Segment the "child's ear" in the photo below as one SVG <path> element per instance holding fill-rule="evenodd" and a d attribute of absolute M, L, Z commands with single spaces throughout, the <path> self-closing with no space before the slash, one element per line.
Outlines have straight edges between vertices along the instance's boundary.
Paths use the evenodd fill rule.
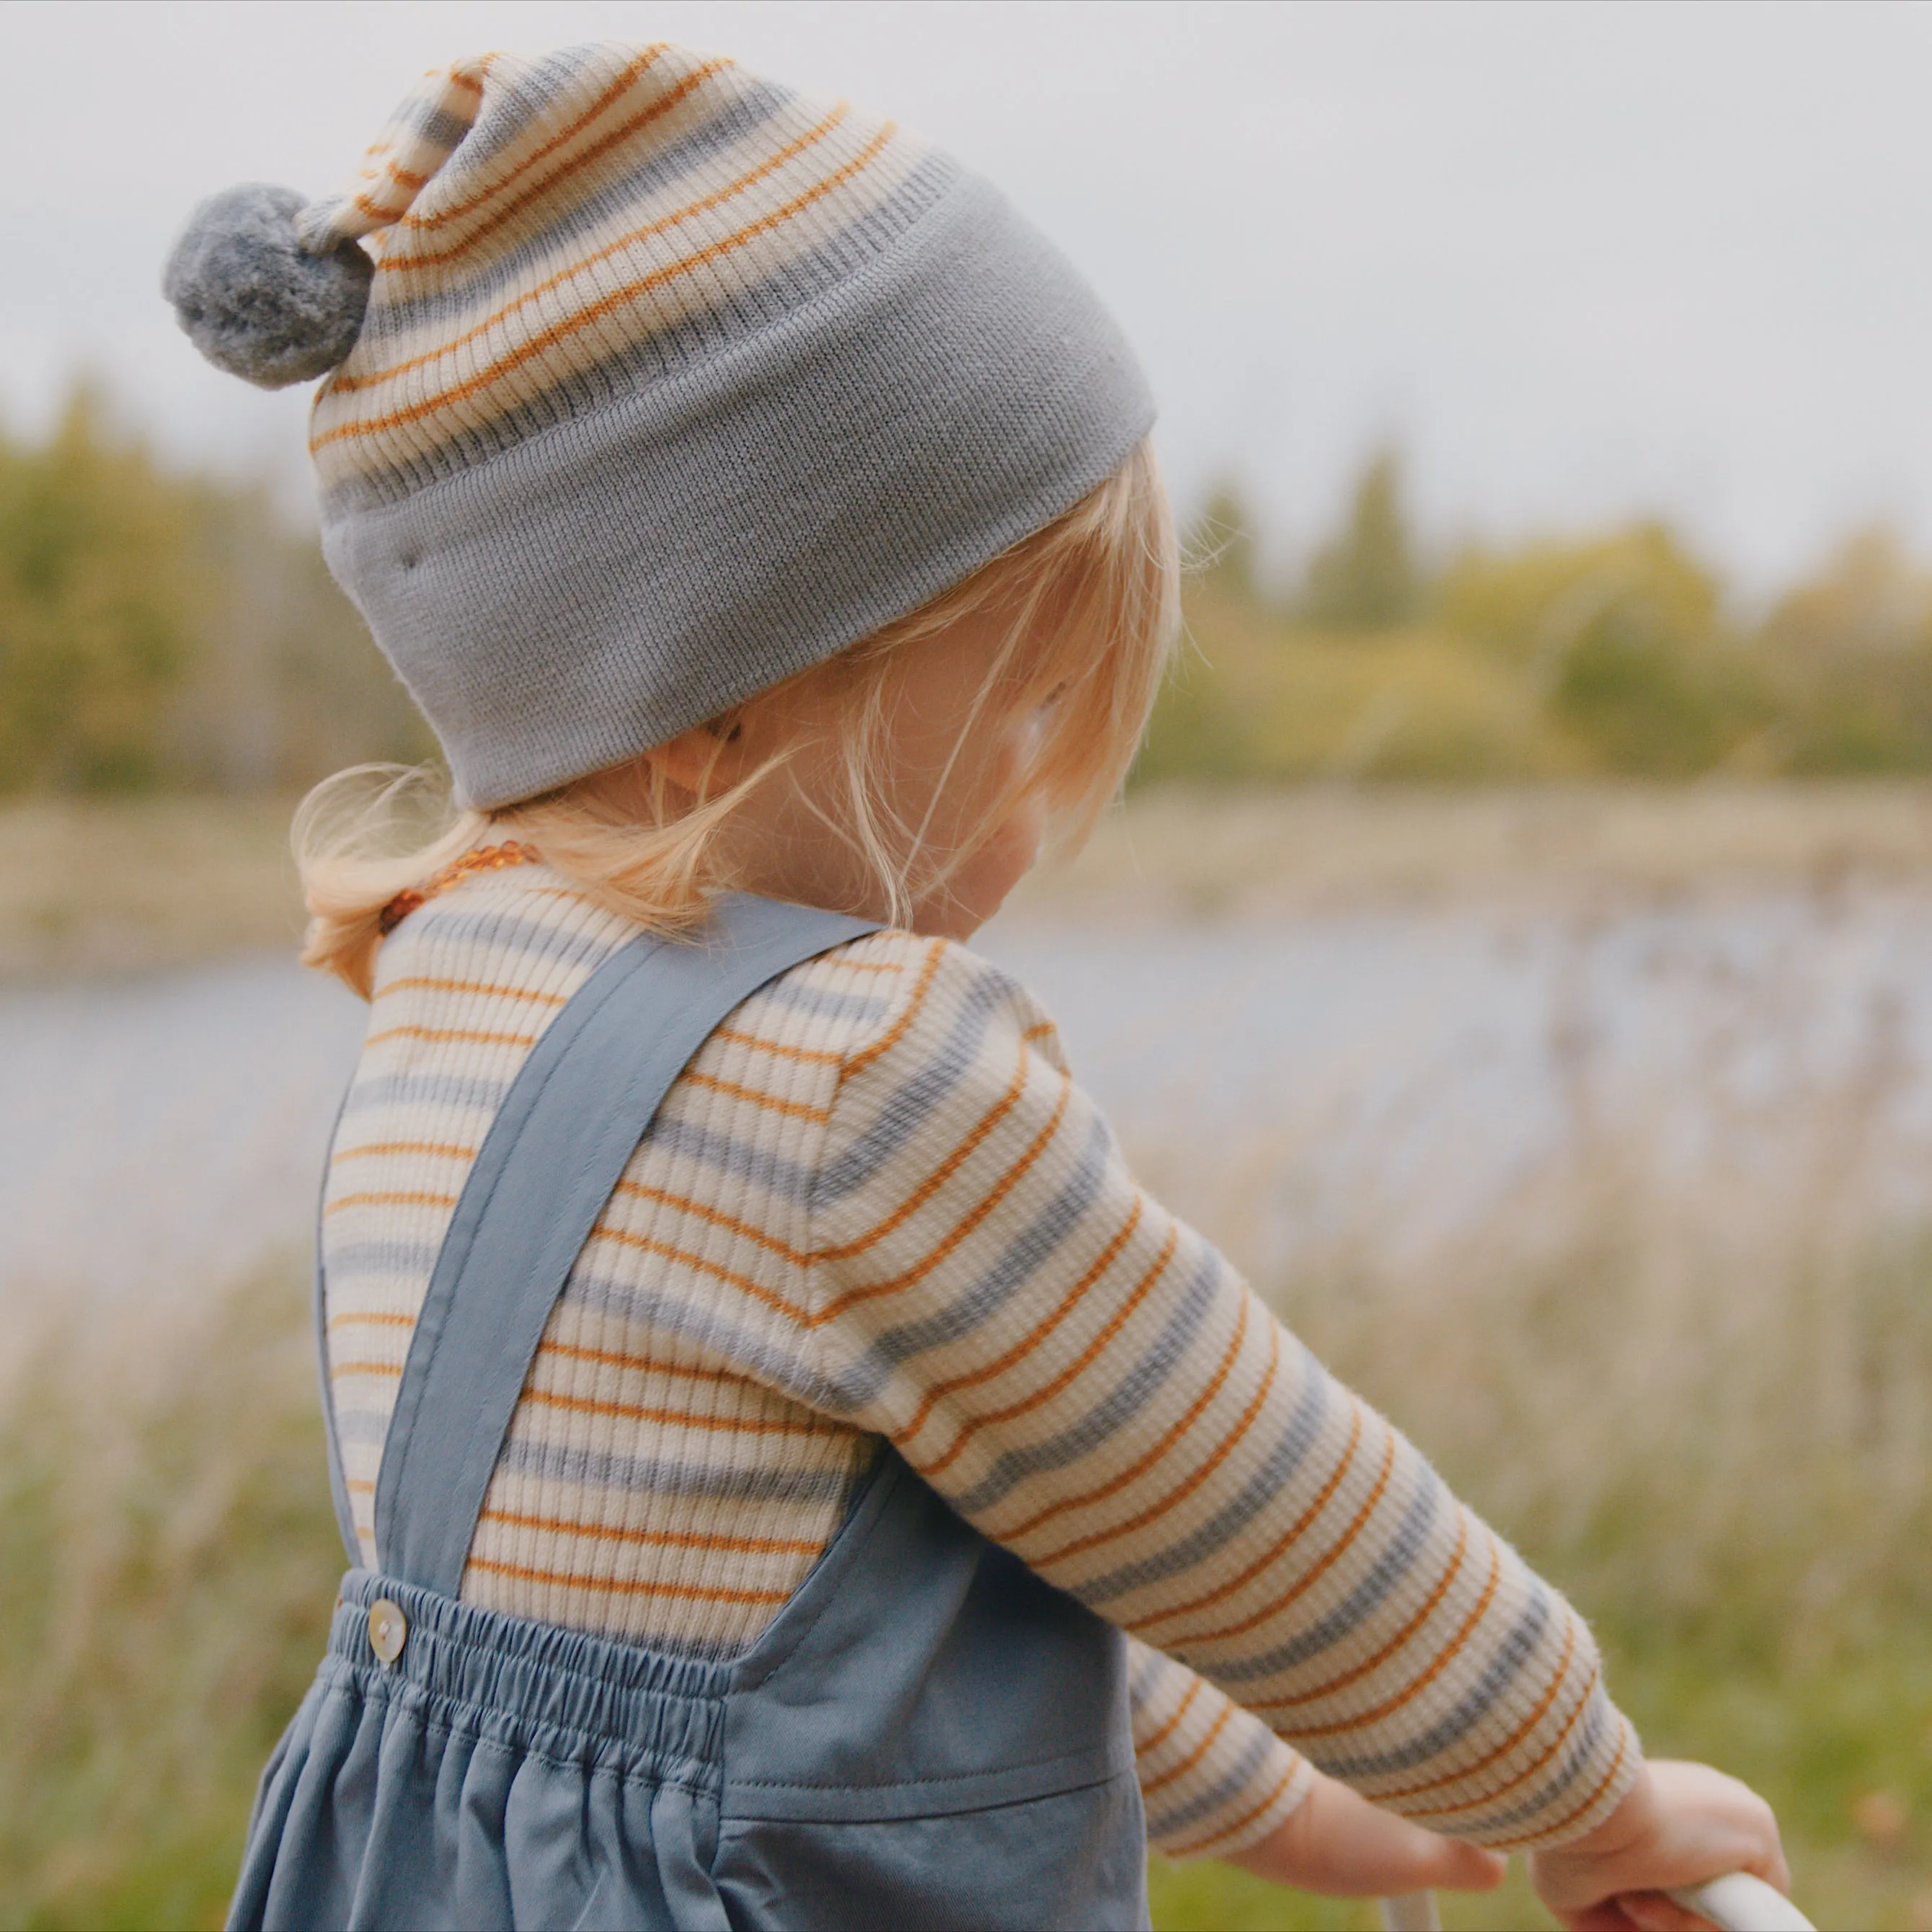
<path fill-rule="evenodd" d="M 735 711 L 708 720 L 645 753 L 646 761 L 670 784 L 698 799 L 710 796 L 740 781 L 748 770 L 742 719 Z"/>

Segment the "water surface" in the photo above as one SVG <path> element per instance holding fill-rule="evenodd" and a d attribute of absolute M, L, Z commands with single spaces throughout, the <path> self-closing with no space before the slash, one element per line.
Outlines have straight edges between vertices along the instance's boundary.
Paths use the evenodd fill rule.
<path fill-rule="evenodd" d="M 1839 901 L 1796 892 L 1591 915 L 1468 906 L 1149 926 L 1012 922 L 988 929 L 982 948 L 1032 986 L 1060 1021 L 1078 1074 L 1109 1111 L 1130 1150 L 1185 1210 L 1209 1220 L 1228 1186 L 1263 1190 L 1286 1247 L 1350 1222 L 1400 1250 L 1492 1212 L 1524 1175 L 1588 1133 L 1639 1134 L 1652 1159 L 1681 1174 L 1720 1161 L 1774 1189 L 1846 1120 L 1862 1135 L 1861 1170 L 1903 1214 L 1932 1211 L 1932 897 L 1876 887 Z M 278 957 L 254 957 L 154 977 L 0 994 L 0 1287 L 148 1295 L 218 1282 L 306 1250 L 321 1154 L 362 1034 L 364 1010 L 346 992 Z"/>

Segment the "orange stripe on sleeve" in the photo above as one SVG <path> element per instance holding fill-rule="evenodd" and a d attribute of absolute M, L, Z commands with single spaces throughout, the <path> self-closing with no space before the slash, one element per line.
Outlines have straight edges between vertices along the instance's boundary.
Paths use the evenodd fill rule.
<path fill-rule="evenodd" d="M 1228 1840 L 1266 1813 L 1280 1798 L 1302 1772 L 1304 1766 L 1299 1762 L 1291 1766 L 1263 1800 L 1208 1836 L 1166 1848 L 1166 1856 L 1177 1858 L 1197 1856 L 1214 1844 Z"/>
<path fill-rule="evenodd" d="M 981 1428 L 1015 1419 L 1058 1396 L 1079 1376 L 1116 1336 L 1165 1273 L 1178 1243 L 1178 1228 L 1171 1229 L 1157 1258 L 1084 1349 L 1056 1376 L 1016 1403 L 967 1418 L 949 1449 L 934 1461 L 921 1465 L 921 1473 L 930 1478 L 949 1468 Z M 913 1422 L 892 1438 L 901 1444 L 916 1433 L 934 1404 L 946 1395 L 994 1378 L 1024 1360 L 1085 1296 L 1094 1284 L 1113 1264 L 1134 1232 L 1141 1216 L 1142 1197 L 1137 1197 L 1128 1221 L 1051 1314 L 1006 1354 L 974 1373 L 936 1384 L 928 1391 Z"/>
<path fill-rule="evenodd" d="M 613 1196 L 624 1196 L 664 1206 L 748 1241 L 784 1259 L 802 1265 L 810 1264 L 817 1257 L 740 1218 L 726 1214 L 687 1195 L 624 1179 L 618 1183 Z"/>
<path fill-rule="evenodd" d="M 1157 1776 L 1142 1784 L 1143 1798 L 1183 1777 L 1202 1760 L 1229 1720 L 1234 1706 L 1225 1704 L 1211 1725 L 1186 1757 Z"/>
<path fill-rule="evenodd" d="M 1589 1703 L 1598 1675 L 1594 1669 L 1587 1673 L 1577 1696 L 1556 1733 L 1543 1751 L 1515 1775 L 1475 1798 L 1454 1804 L 1412 1811 L 1407 1814 L 1416 1816 L 1446 1816 L 1485 1809 L 1540 1773 L 1562 1750 Z M 1490 1753 L 1484 1759 L 1453 1775 L 1463 1780 L 1491 1764 L 1526 1737 L 1550 1704 L 1566 1673 L 1560 1670 L 1538 1703 L 1534 1718 L 1514 1733 L 1509 1746 Z"/>
<path fill-rule="evenodd" d="M 412 1205 L 454 1208 L 458 1197 L 449 1194 L 416 1191 L 368 1191 L 344 1195 L 328 1204 L 323 1212 L 328 1216 L 351 1208 L 371 1205 Z"/>
<path fill-rule="evenodd" d="M 825 1304 L 814 1319 L 815 1324 L 832 1320 L 850 1307 L 869 1300 L 903 1292 L 934 1270 L 974 1233 L 1022 1180 L 1058 1134 L 1070 1102 L 1072 1089 L 1070 1080 L 1061 1076 L 1060 1091 L 1051 1117 L 1004 1174 L 934 1247 L 910 1267 L 889 1278 L 849 1290 Z M 956 1148 L 949 1160 L 962 1157 Z"/>
<path fill-rule="evenodd" d="M 1010 1542 L 1025 1536 L 1068 1510 L 1088 1507 L 1126 1488 L 1166 1456 L 1218 1394 L 1238 1358 L 1245 1337 L 1251 1300 L 1244 1296 L 1236 1329 L 1214 1372 L 1185 1412 L 1141 1458 L 1098 1488 L 1059 1500 L 1018 1525 L 999 1533 L 1002 1540 Z"/>
<path fill-rule="evenodd" d="M 714 1029 L 711 1037 L 802 1064 L 836 1066 L 841 1064 L 844 1056 L 834 1051 L 805 1048 L 767 1040 L 724 1024 Z"/>
<path fill-rule="evenodd" d="M 1136 1516 L 1102 1531 L 1095 1532 L 1046 1554 L 1026 1559 L 1038 1570 L 1136 1532 L 1166 1515 L 1208 1480 L 1243 1438 L 1263 1406 L 1279 1367 L 1280 1330 L 1270 1324 L 1270 1358 L 1258 1388 L 1232 1430 L 1185 1481 Z"/>
<path fill-rule="evenodd" d="M 662 1240 L 600 1224 L 592 1232 L 592 1240 L 605 1240 L 668 1259 L 724 1282 L 806 1328 L 815 1321 L 812 1311 L 798 1306 L 748 1276 L 715 1262 L 704 1256 Z"/>
<path fill-rule="evenodd" d="M 902 1040 L 922 1012 L 945 950 L 945 942 L 934 940 L 929 944 L 905 1010 L 884 1035 L 869 1046 L 856 1052 L 846 1062 L 843 1077 L 850 1077 L 890 1052 Z"/>
<path fill-rule="evenodd" d="M 1422 1628 L 1445 1597 L 1455 1578 L 1460 1574 L 1467 1546 L 1468 1516 L 1458 1510 L 1458 1537 L 1449 1562 L 1422 1606 L 1400 1629 L 1367 1659 L 1339 1676 L 1290 1699 L 1272 1700 L 1265 1708 L 1280 1712 L 1318 1702 L 1349 1687 L 1375 1670 L 1403 1646 Z"/>
<path fill-rule="evenodd" d="M 1609 1769 L 1583 1802 L 1555 1823 L 1540 1826 L 1531 1835 L 1539 1839 L 1562 1831 L 1576 1820 L 1586 1815 L 1618 1776 L 1632 1740 L 1632 1734 L 1627 1723 L 1622 1726 L 1618 1749 Z"/>
<path fill-rule="evenodd" d="M 998 1378 L 1026 1359 L 1066 1320 L 1095 1283 L 1110 1268 L 1138 1227 L 1143 1215 L 1144 1200 L 1137 1195 L 1127 1216 L 1089 1265 L 1042 1318 L 1000 1356 L 968 1373 L 941 1380 L 928 1386 L 912 1418 L 894 1439 L 903 1442 L 916 1433 L 937 1404 L 951 1394 Z M 1035 1404 L 1033 1398 L 1012 1411 L 968 1419 L 958 1442 L 928 1468 L 934 1473 L 950 1465 L 968 1436 L 988 1421 L 1021 1412 Z M 1129 1310 L 1120 1310 L 1081 1360 L 1084 1362 L 1117 1328 Z"/>
<path fill-rule="evenodd" d="M 882 1240 L 932 1200 L 1013 1109 L 1024 1094 L 1028 1073 L 1027 1058 L 1022 1051 L 1007 1088 L 970 1130 L 896 1208 L 858 1238 L 817 1250 L 812 1258 L 821 1263 L 850 1260 Z"/>
<path fill-rule="evenodd" d="M 830 1108 L 793 1101 L 687 1068 L 680 1077 L 680 1082 L 719 1094 L 789 1117 L 823 1124 L 831 1118 Z"/>
<path fill-rule="evenodd" d="M 1426 1667 L 1403 1689 L 1382 1703 L 1334 1723 L 1320 1726 L 1296 1725 L 1294 1734 L 1298 1738 L 1321 1737 L 1358 1729 L 1378 1721 L 1409 1704 L 1447 1669 L 1462 1650 L 1482 1619 L 1500 1584 L 1502 1566 L 1500 1555 L 1492 1537 L 1490 1540 L 1491 1565 L 1488 1580 L 1474 1606 L 1450 1641 Z"/>
<path fill-rule="evenodd" d="M 1193 1677 L 1176 1709 L 1161 1726 L 1144 1742 L 1135 1746 L 1137 1757 L 1152 1753 L 1178 1727 L 1191 1706 L 1204 1687 L 1202 1680 L 1197 1676 Z"/>
<path fill-rule="evenodd" d="M 477 1148 L 454 1144 L 410 1141 L 394 1141 L 368 1144 L 345 1149 L 332 1156 L 331 1166 L 354 1159 L 398 1154 L 421 1154 L 462 1160 L 474 1160 Z"/>
<path fill-rule="evenodd" d="M 1338 1561 L 1354 1541 L 1384 1495 L 1394 1468 L 1396 1438 L 1391 1430 L 1387 1434 L 1383 1462 L 1371 1491 L 1338 1540 L 1279 1598 L 1234 1625 L 1171 1640 L 1176 1643 L 1202 1644 L 1239 1636 L 1272 1619 L 1303 1594 Z M 1355 1407 L 1356 1424 L 1347 1454 L 1322 1492 L 1291 1530 L 1238 1575 L 1187 1604 L 1164 1612 L 1150 1621 L 1165 1622 L 1225 1600 L 1263 1572 L 1293 1546 L 1334 1495 L 1353 1459 L 1359 1436 L 1360 1407 Z"/>

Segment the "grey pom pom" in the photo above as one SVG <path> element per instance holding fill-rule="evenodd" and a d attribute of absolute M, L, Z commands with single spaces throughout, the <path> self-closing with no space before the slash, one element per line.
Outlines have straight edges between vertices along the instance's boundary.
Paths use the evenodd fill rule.
<path fill-rule="evenodd" d="M 162 291 L 174 307 L 181 326 L 210 362 L 263 388 L 275 388 L 320 376 L 340 363 L 353 345 L 367 304 L 374 264 L 365 251 L 352 241 L 321 255 L 305 251 L 297 239 L 294 218 L 305 205 L 304 196 L 286 188 L 251 182 L 207 198 L 194 210 L 164 268 Z"/>

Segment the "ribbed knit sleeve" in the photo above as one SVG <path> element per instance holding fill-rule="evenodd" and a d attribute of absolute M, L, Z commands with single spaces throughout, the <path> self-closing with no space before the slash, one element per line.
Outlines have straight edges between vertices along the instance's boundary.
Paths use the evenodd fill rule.
<path fill-rule="evenodd" d="M 1206 1678 L 1324 1771 L 1436 1828 L 1494 1846 L 1528 1846 L 1575 1838 L 1607 1815 L 1636 1772 L 1636 1740 L 1606 1695 L 1590 1634 L 1562 1598 L 1443 1486 L 1420 1453 L 1373 1409 L 1330 1378 L 1210 1246 L 1137 1186 L 1100 1116 L 1066 1073 L 1052 1025 L 1019 986 L 964 949 L 934 940 L 901 977 L 887 1014 L 844 1054 L 810 1200 L 808 1332 L 826 1408 L 886 1437 L 962 1514 L 1057 1586 Z"/>
<path fill-rule="evenodd" d="M 1131 1720 L 1149 1842 L 1169 1857 L 1226 1856 L 1263 1840 L 1290 1815 L 1308 1793 L 1312 1768 L 1262 1722 L 1180 1662 L 1130 1638 Z"/>

